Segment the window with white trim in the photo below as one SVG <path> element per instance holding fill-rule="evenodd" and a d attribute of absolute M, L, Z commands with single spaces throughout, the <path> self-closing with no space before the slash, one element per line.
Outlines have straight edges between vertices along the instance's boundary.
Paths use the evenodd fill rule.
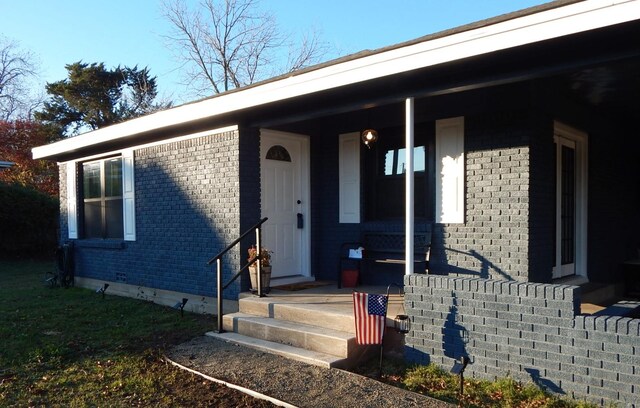
<path fill-rule="evenodd" d="M 123 174 L 122 157 L 111 157 L 109 158 L 82 163 L 82 176 L 83 234 L 83 238 L 124 239 L 123 212 Z"/>

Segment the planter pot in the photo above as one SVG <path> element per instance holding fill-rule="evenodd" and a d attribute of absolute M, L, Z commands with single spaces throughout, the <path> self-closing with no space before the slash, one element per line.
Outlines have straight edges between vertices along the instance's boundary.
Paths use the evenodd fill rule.
<path fill-rule="evenodd" d="M 271 266 L 266 267 L 262 267 L 262 274 L 261 278 L 262 290 L 263 292 L 268 293 L 270 289 Z M 257 292 L 258 285 L 257 282 L 257 266 L 253 265 L 249 267 L 251 287 L 252 292 Z"/>
<path fill-rule="evenodd" d="M 357 285 L 358 278 L 359 272 L 358 270 L 342 270 L 342 272 L 341 281 L 342 287 L 351 288 L 356 287 Z"/>

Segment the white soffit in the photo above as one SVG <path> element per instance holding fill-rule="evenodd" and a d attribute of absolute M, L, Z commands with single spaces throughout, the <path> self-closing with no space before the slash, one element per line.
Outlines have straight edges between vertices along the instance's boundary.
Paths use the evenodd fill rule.
<path fill-rule="evenodd" d="M 45 158 L 110 141 L 125 138 L 139 133 L 161 129 L 165 127 L 214 117 L 238 110 L 254 107 L 295 97 L 422 68 L 497 51 L 640 19 L 640 0 L 587 0 L 490 25 L 386 51 L 306 72 L 216 97 L 166 110 L 33 149 L 33 159 Z"/>

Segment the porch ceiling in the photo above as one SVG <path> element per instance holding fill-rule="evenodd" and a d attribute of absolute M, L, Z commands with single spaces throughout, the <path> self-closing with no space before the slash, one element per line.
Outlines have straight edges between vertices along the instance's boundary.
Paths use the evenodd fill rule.
<path fill-rule="evenodd" d="M 536 81 L 548 82 L 555 90 L 581 103 L 600 110 L 630 117 L 636 115 L 640 93 L 640 46 L 636 40 L 640 35 L 640 20 L 615 26 L 570 36 L 421 69 L 390 77 L 373 80 L 273 104 L 252 111 L 250 116 L 239 117 L 247 126 L 264 127 L 276 127 L 280 125 L 399 103 L 408 97 L 423 98 L 503 85 Z"/>
<path fill-rule="evenodd" d="M 555 79 L 557 85 L 569 91 L 578 99 L 584 103 L 596 108 L 610 112 L 622 113 L 627 116 L 637 115 L 639 104 L 638 99 L 640 95 L 640 63 L 638 59 L 616 63 L 596 66 L 560 76 Z"/>

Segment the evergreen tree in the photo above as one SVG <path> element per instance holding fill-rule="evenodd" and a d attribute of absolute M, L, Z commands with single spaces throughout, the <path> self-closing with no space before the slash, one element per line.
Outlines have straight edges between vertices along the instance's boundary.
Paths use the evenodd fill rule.
<path fill-rule="evenodd" d="M 94 130 L 169 107 L 171 103 L 154 103 L 157 93 L 156 77 L 151 77 L 148 68 L 140 69 L 119 66 L 111 70 L 106 69 L 103 63 L 88 63 L 78 62 L 66 65 L 68 78 L 60 81 L 47 84 L 46 89 L 51 98 L 44 103 L 44 109 L 34 115 L 36 119 L 58 127 L 61 134 L 72 135 L 88 130 Z"/>

